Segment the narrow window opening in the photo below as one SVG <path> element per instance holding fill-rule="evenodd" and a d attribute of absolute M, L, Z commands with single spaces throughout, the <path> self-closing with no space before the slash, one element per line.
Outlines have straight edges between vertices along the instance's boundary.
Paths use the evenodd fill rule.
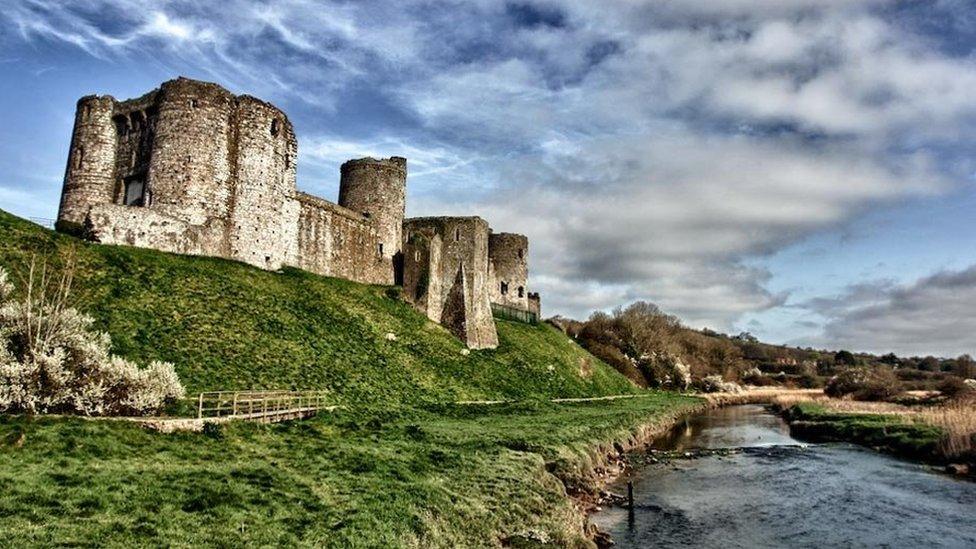
<path fill-rule="evenodd" d="M 420 251 L 418 250 L 416 250 L 414 255 L 416 263 L 420 261 Z"/>
<path fill-rule="evenodd" d="M 456 242 L 460 240 L 460 228 L 456 228 L 455 231 L 454 239 Z"/>
<path fill-rule="evenodd" d="M 520 298 L 524 297 L 524 287 L 520 286 L 519 288 L 518 286 L 518 297 Z"/>
<path fill-rule="evenodd" d="M 198 107 L 198 103 L 197 99 L 190 99 L 189 102 L 189 106 L 194 109 Z"/>
<path fill-rule="evenodd" d="M 519 259 L 522 259 L 524 256 L 524 250 L 519 248 L 517 254 Z"/>
<path fill-rule="evenodd" d="M 140 207 L 145 206 L 145 181 L 142 175 L 128 177 L 124 181 L 125 189 L 123 205 L 130 206 Z"/>
<path fill-rule="evenodd" d="M 270 133 L 273 137 L 277 137 L 280 132 L 280 123 L 278 119 L 273 119 L 271 123 L 270 129 Z"/>
<path fill-rule="evenodd" d="M 80 169 L 83 164 L 84 154 L 84 150 L 83 146 L 76 149 L 75 158 L 75 168 Z"/>
<path fill-rule="evenodd" d="M 502 295 L 507 295 L 508 289 L 508 283 L 506 282 L 501 282 L 500 287 L 500 291 Z"/>
<path fill-rule="evenodd" d="M 383 255 L 384 248 L 383 243 L 379 243 L 378 246 L 378 253 L 380 256 L 384 256 Z"/>
<path fill-rule="evenodd" d="M 129 126 L 128 117 L 122 115 L 115 118 L 117 133 L 121 136 L 127 136 L 129 131 Z"/>

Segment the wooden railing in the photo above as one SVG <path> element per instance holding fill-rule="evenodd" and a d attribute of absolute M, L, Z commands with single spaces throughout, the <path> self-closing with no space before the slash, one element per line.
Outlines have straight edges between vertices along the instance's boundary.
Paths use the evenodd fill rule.
<path fill-rule="evenodd" d="M 197 399 L 198 418 L 236 417 L 241 418 L 262 418 L 279 415 L 296 414 L 315 411 L 332 407 L 330 400 L 331 394 L 327 391 L 217 391 L 200 393 Z"/>

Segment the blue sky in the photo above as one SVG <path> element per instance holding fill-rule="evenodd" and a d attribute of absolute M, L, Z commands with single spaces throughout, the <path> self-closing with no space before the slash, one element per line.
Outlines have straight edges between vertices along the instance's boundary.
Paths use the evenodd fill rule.
<path fill-rule="evenodd" d="M 76 98 L 93 93 L 133 98 L 178 75 L 207 80 L 272 101 L 288 113 L 299 135 L 299 187 L 334 200 L 341 161 L 365 155 L 403 155 L 409 159 L 408 214 L 479 214 L 497 229 L 530 235 L 532 286 L 542 292 L 545 313 L 578 317 L 639 299 L 651 300 L 693 326 L 732 332 L 747 330 L 768 341 L 911 354 L 958 355 L 976 350 L 976 247 L 972 220 L 976 207 L 976 56 L 976 3 L 969 1 L 890 2 L 879 0 L 698 0 L 612 3 L 589 0 L 507 2 L 490 0 L 369 2 L 280 1 L 12 0 L 0 14 L 0 207 L 26 217 L 55 217 Z"/>

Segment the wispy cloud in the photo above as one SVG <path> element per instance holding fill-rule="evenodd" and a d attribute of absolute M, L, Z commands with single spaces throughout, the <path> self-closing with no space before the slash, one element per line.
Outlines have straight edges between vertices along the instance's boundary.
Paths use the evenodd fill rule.
<path fill-rule="evenodd" d="M 865 210 L 906 198 L 943 192 L 971 176 L 976 128 L 976 61 L 930 28 L 928 21 L 881 0 L 754 0 L 609 3 L 595 0 L 502 2 L 496 1 L 315 2 L 310 0 L 201 2 L 132 0 L 21 0 L 2 12 L 22 40 L 67 43 L 99 58 L 154 56 L 172 66 L 201 71 L 229 86 L 295 105 L 301 111 L 300 163 L 320 175 L 351 157 L 402 155 L 410 158 L 411 213 L 479 213 L 498 227 L 531 235 L 533 283 L 544 292 L 548 311 L 578 315 L 633 299 L 651 299 L 693 323 L 728 330 L 743 314 L 781 306 L 788 295 L 769 289 L 770 272 L 756 261 L 817 232 L 842 226 Z M 942 21 L 965 21 L 964 6 L 944 0 L 930 4 Z M 938 30 L 965 32 L 951 25 Z"/>

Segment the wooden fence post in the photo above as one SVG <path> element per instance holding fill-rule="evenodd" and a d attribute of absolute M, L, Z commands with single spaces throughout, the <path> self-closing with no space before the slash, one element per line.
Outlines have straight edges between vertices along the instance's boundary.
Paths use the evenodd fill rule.
<path fill-rule="evenodd" d="M 198 409 L 198 419 L 202 419 L 203 407 L 203 401 L 204 395 L 202 392 L 199 394 Z"/>

